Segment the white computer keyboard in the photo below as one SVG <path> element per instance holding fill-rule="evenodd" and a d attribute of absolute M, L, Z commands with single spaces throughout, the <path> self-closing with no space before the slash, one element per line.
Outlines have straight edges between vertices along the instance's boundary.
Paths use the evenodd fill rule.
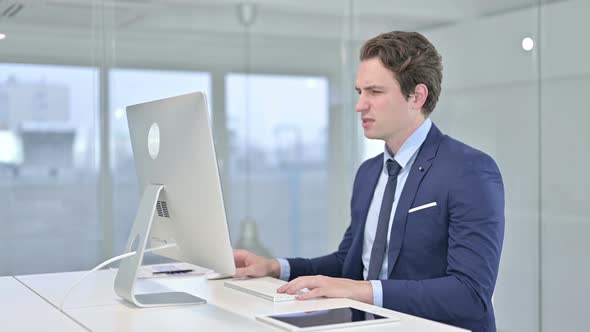
<path fill-rule="evenodd" d="M 233 289 L 269 300 L 274 302 L 291 301 L 295 300 L 297 295 L 302 294 L 303 290 L 294 295 L 276 293 L 276 290 L 287 282 L 269 277 L 263 277 L 261 278 L 238 279 L 229 280 L 224 282 L 225 286 Z"/>

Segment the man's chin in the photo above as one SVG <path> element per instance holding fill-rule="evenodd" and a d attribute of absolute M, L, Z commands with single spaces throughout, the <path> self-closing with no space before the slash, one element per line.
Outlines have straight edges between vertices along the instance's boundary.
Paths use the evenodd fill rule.
<path fill-rule="evenodd" d="M 383 139 L 378 135 L 376 135 L 376 134 L 369 131 L 364 130 L 366 131 L 364 131 L 364 136 L 368 139 Z"/>

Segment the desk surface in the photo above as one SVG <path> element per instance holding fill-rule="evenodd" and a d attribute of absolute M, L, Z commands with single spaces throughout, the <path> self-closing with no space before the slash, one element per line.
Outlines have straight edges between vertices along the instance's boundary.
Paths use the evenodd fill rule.
<path fill-rule="evenodd" d="M 84 328 L 58 310 L 14 278 L 12 277 L 0 277 L 0 292 L 2 299 L 0 302 L 0 311 L 2 314 L 2 331 L 85 331 Z"/>
<path fill-rule="evenodd" d="M 129 304 L 116 296 L 113 289 L 115 272 L 110 270 L 102 270 L 88 277 L 72 292 L 65 304 L 64 309 L 67 314 L 90 330 L 95 331 L 159 331 L 166 330 L 181 331 L 186 330 L 194 331 L 197 326 L 201 330 L 240 331 L 279 331 L 255 320 L 257 315 L 332 308 L 352 305 L 361 308 L 373 307 L 366 304 L 346 299 L 324 299 L 301 301 L 292 301 L 275 303 L 223 286 L 223 280 L 210 281 L 200 277 L 169 277 L 140 280 L 137 286 L 137 293 L 174 291 L 184 291 L 208 300 L 207 305 L 176 306 L 141 309 Z M 81 276 L 82 272 L 31 275 L 16 277 L 49 302 L 58 306 L 67 289 Z M 464 331 L 464 330 L 413 316 L 385 309 L 378 308 L 383 315 L 394 315 L 400 318 L 399 322 L 387 326 L 388 330 L 413 332 L 422 331 Z M 351 332 L 383 330 L 383 325 L 344 329 Z"/>

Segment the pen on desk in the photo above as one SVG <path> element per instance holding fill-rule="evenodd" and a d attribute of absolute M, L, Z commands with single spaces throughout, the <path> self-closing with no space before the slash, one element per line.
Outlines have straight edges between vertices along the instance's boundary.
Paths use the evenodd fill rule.
<path fill-rule="evenodd" d="M 153 272 L 154 275 L 161 274 L 179 274 L 191 272 L 194 270 L 190 269 L 185 269 L 183 270 L 177 270 L 165 271 L 161 271 Z"/>

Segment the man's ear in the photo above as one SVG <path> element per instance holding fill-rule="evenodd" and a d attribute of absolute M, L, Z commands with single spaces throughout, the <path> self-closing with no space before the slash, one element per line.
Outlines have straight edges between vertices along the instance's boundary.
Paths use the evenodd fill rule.
<path fill-rule="evenodd" d="M 423 106 L 426 101 L 428 94 L 428 89 L 426 85 L 421 83 L 415 86 L 414 93 L 410 95 L 409 102 L 412 109 L 422 109 Z"/>

